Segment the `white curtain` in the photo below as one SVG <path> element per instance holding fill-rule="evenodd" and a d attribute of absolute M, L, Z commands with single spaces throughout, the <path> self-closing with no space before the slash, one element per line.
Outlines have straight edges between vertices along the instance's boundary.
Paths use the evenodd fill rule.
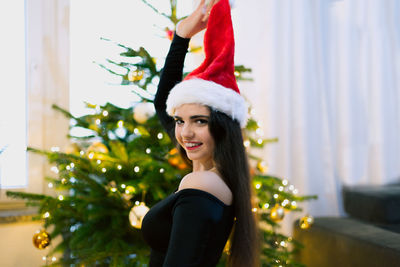
<path fill-rule="evenodd" d="M 314 216 L 343 215 L 341 190 L 344 185 L 386 184 L 400 182 L 400 2 L 396 0 L 251 0 L 241 1 L 237 0 L 233 13 L 236 42 L 236 62 L 251 67 L 254 82 L 241 82 L 240 87 L 256 110 L 256 118 L 262 123 L 265 137 L 279 137 L 279 143 L 269 145 L 262 154 L 269 165 L 269 173 L 286 178 L 299 189 L 299 194 L 318 194 L 318 200 L 302 204 L 306 211 Z"/>

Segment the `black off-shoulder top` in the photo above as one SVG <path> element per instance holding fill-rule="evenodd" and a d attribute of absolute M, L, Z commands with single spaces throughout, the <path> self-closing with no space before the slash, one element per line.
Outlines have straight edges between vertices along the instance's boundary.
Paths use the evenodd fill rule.
<path fill-rule="evenodd" d="M 198 189 L 188 188 L 173 193 L 152 207 L 143 219 L 142 226 L 142 235 L 151 248 L 151 252 L 149 264 L 150 267 L 215 267 L 222 255 L 223 249 L 231 231 L 234 220 L 234 210 L 232 205 L 228 206 L 212 194 Z M 157 93 L 154 102 L 157 114 L 162 124 L 170 136 L 174 141 L 174 121 L 166 112 L 166 100 L 170 91 L 176 83 L 181 82 L 184 61 L 190 39 L 182 38 L 175 34 L 161 75 Z"/>

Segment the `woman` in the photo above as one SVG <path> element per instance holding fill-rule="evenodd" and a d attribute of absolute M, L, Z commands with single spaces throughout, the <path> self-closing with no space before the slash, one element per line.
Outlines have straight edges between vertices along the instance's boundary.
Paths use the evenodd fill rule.
<path fill-rule="evenodd" d="M 233 54 L 234 50 L 233 31 L 228 0 L 212 1 L 207 5 L 202 0 L 198 8 L 188 17 L 179 23 L 167 57 L 154 103 L 161 122 L 180 150 L 181 154 L 192 165 L 193 171 L 183 178 L 176 192 L 152 207 L 143 220 L 142 227 L 143 236 L 151 247 L 150 266 L 167 266 L 171 267 L 186 266 L 216 266 L 229 236 L 232 244 L 229 249 L 228 265 L 237 267 L 257 265 L 258 244 L 257 240 L 256 219 L 252 212 L 250 175 L 240 126 L 245 126 L 247 111 L 245 103 L 238 90 L 234 75 Z M 207 27 L 204 40 L 206 59 L 200 67 L 191 73 L 181 83 L 183 65 L 190 38 Z"/>

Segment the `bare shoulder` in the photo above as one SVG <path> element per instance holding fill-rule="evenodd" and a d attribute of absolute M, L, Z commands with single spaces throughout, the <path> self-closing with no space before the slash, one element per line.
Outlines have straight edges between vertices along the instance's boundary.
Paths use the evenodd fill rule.
<path fill-rule="evenodd" d="M 192 188 L 204 191 L 209 193 L 213 195 L 223 202 L 227 205 L 232 205 L 233 196 L 231 191 L 220 176 L 214 172 L 210 171 L 201 171 L 199 172 L 193 172 L 185 176 L 181 181 L 178 191 L 184 189 Z"/>

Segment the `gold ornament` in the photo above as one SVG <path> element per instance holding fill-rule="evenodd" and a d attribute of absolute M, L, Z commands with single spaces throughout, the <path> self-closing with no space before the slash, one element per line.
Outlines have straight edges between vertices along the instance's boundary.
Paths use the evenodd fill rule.
<path fill-rule="evenodd" d="M 128 80 L 132 82 L 136 82 L 142 80 L 144 75 L 144 71 L 140 70 L 131 70 L 128 74 Z"/>
<path fill-rule="evenodd" d="M 299 222 L 299 225 L 301 229 L 309 229 L 312 225 L 314 221 L 314 218 L 312 216 L 308 215 L 307 215 L 303 217 L 302 217 Z"/>
<path fill-rule="evenodd" d="M 277 222 L 281 221 L 284 217 L 285 213 L 284 208 L 278 204 L 277 204 L 271 209 L 270 214 L 270 219 L 276 222 Z"/>
<path fill-rule="evenodd" d="M 169 154 L 168 161 L 172 166 L 177 167 L 177 168 L 182 170 L 188 168 L 188 165 L 184 162 L 180 156 L 177 148 L 174 148 L 170 150 Z"/>
<path fill-rule="evenodd" d="M 103 153 L 105 154 L 109 152 L 108 148 L 102 143 L 98 141 L 96 141 L 91 144 L 87 150 L 88 153 L 94 152 L 95 153 Z"/>
<path fill-rule="evenodd" d="M 127 186 L 125 189 L 125 193 L 128 194 L 133 194 L 137 191 L 136 190 L 133 186 Z"/>
<path fill-rule="evenodd" d="M 267 171 L 267 166 L 266 162 L 262 161 L 259 161 L 257 164 L 257 170 L 261 172 L 262 173 L 266 173 Z"/>
<path fill-rule="evenodd" d="M 149 210 L 149 208 L 144 204 L 146 203 L 142 202 L 137 205 L 134 206 L 130 211 L 129 216 L 129 220 L 132 226 L 138 229 L 141 229 L 142 222 L 143 218 L 147 213 Z"/>
<path fill-rule="evenodd" d="M 134 108 L 133 113 L 133 118 L 139 123 L 144 123 L 151 117 L 155 114 L 154 104 L 147 102 L 140 102 L 142 103 L 138 103 Z"/>
<path fill-rule="evenodd" d="M 43 230 L 38 230 L 33 236 L 33 243 L 36 248 L 40 249 L 44 249 L 48 246 L 50 245 L 51 239 L 49 233 L 42 229 Z"/>
<path fill-rule="evenodd" d="M 76 154 L 80 153 L 81 149 L 79 145 L 76 143 L 72 143 L 68 145 L 67 146 L 65 149 L 65 153 L 68 154 Z"/>

